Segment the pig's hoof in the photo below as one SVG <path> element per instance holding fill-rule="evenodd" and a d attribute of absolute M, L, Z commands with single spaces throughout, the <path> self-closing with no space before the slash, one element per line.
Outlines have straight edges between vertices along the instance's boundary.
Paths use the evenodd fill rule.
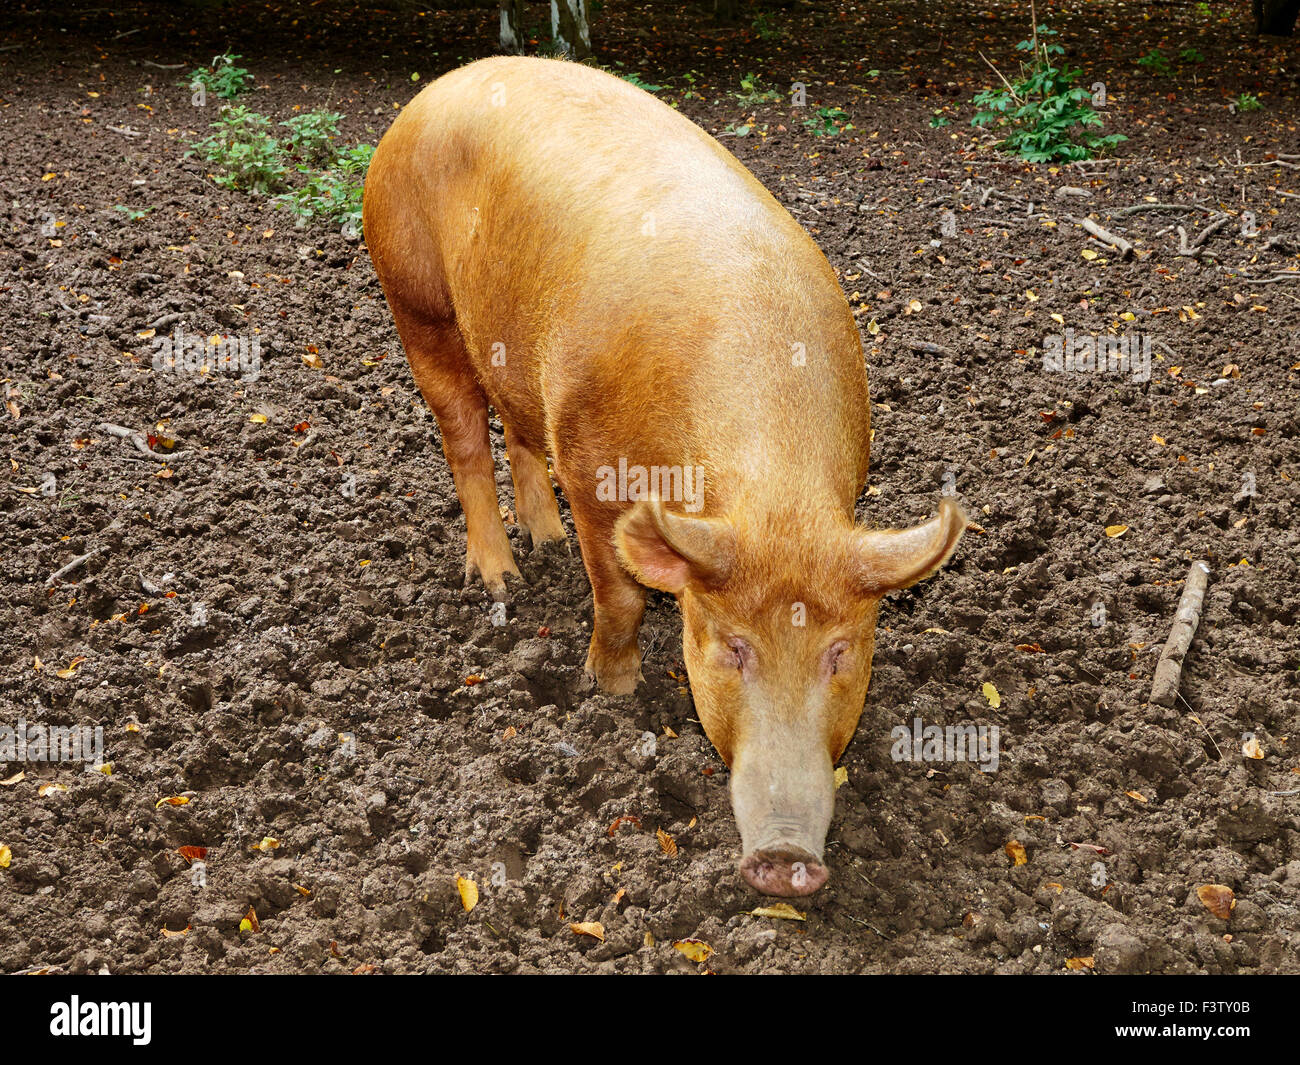
<path fill-rule="evenodd" d="M 613 695 L 631 695 L 643 678 L 641 670 L 639 653 L 632 659 L 616 663 L 600 664 L 590 652 L 584 670 L 586 677 L 594 681 L 601 691 Z"/>
<path fill-rule="evenodd" d="M 811 854 L 798 846 L 778 846 L 758 851 L 743 858 L 740 867 L 742 874 L 749 884 L 761 893 L 774 896 L 791 897 L 810 895 L 819 889 L 828 879 L 828 872 L 825 866 Z"/>
<path fill-rule="evenodd" d="M 562 524 L 558 524 L 558 518 L 555 524 L 547 523 L 536 525 L 525 525 L 524 530 L 528 538 L 533 552 L 538 552 L 544 549 L 548 544 L 565 544 L 567 540 L 567 535 Z"/>
<path fill-rule="evenodd" d="M 464 588 L 472 587 L 475 576 L 481 577 L 483 585 L 489 593 L 495 602 L 509 602 L 505 578 L 509 576 L 518 579 L 522 579 L 518 570 L 511 559 L 510 567 L 506 568 L 495 568 L 491 570 L 485 571 L 472 563 L 467 563 Z"/>

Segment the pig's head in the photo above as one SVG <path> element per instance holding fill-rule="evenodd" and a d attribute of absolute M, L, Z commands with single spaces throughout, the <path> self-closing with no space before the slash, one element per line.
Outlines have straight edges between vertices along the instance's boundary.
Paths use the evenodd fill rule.
<path fill-rule="evenodd" d="M 683 651 L 703 729 L 731 769 L 732 802 L 744 846 L 741 871 L 750 884 L 767 895 L 798 896 L 815 892 L 828 878 L 822 855 L 834 804 L 834 765 L 856 730 L 869 683 L 878 602 L 885 593 L 907 587 L 935 572 L 950 557 L 967 523 L 959 507 L 946 498 L 933 521 L 899 532 L 856 527 L 840 514 L 771 516 L 759 522 L 688 515 L 669 510 L 658 500 L 637 501 L 618 521 L 614 538 L 621 560 L 643 584 L 676 595 L 684 620 Z"/>

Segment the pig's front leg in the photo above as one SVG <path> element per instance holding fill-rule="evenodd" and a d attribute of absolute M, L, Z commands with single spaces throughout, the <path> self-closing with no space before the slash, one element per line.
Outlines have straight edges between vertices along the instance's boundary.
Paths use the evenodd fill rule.
<path fill-rule="evenodd" d="M 602 520 L 603 514 L 594 514 L 570 501 L 584 563 L 593 589 L 594 611 L 594 629 L 585 668 L 587 674 L 595 679 L 601 689 L 612 694 L 631 694 L 642 679 L 641 662 L 637 636 L 645 608 L 647 590 L 630 576 L 619 562 L 611 539 L 612 523 Z"/>

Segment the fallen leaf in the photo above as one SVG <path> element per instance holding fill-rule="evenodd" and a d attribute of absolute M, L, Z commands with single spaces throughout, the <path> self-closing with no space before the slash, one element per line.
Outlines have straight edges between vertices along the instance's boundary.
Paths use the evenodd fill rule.
<path fill-rule="evenodd" d="M 1143 803 L 1149 802 L 1143 794 L 1135 790 L 1125 791 L 1126 795 L 1136 801 Z"/>
<path fill-rule="evenodd" d="M 690 960 L 699 963 L 706 961 L 714 952 L 713 948 L 702 940 L 692 938 L 674 942 L 673 946 Z"/>
<path fill-rule="evenodd" d="M 45 797 L 56 792 L 67 792 L 66 786 L 60 783 L 54 782 L 42 783 L 38 788 L 38 796 Z"/>
<path fill-rule="evenodd" d="M 1242 753 L 1247 759 L 1259 760 L 1264 758 L 1265 754 L 1256 737 L 1252 735 L 1242 746 Z"/>
<path fill-rule="evenodd" d="M 10 867 L 12 856 L 11 848 L 7 845 L 0 844 L 0 869 L 6 869 Z"/>
<path fill-rule="evenodd" d="M 1024 846 L 1018 840 L 1011 840 L 1005 844 L 1004 849 L 1006 853 L 1012 860 L 1014 866 L 1019 866 L 1027 864 L 1028 860 Z"/>
<path fill-rule="evenodd" d="M 10 787 L 15 785 L 25 779 L 25 771 L 21 771 L 6 779 L 0 781 L 0 786 Z"/>
<path fill-rule="evenodd" d="M 155 805 L 155 809 L 159 808 L 163 805 L 180 806 L 187 805 L 190 801 L 189 797 L 181 796 L 165 797 L 157 801 Z"/>
<path fill-rule="evenodd" d="M 189 863 L 206 858 L 207 848 L 199 846 L 184 846 L 176 849 L 178 853 Z"/>
<path fill-rule="evenodd" d="M 1087 956 L 1083 957 L 1073 957 L 1066 960 L 1065 968 L 1072 971 L 1089 970 L 1094 969 L 1095 960 L 1093 956 Z"/>
<path fill-rule="evenodd" d="M 985 682 L 982 686 L 982 692 L 991 707 L 995 708 L 999 708 L 1001 704 L 1001 697 L 996 687 L 990 682 Z"/>
<path fill-rule="evenodd" d="M 240 923 L 240 931 L 249 931 L 256 933 L 260 933 L 260 925 L 254 907 L 250 905 L 249 910 Z"/>
<path fill-rule="evenodd" d="M 846 767 L 840 766 L 835 769 L 834 778 L 834 784 L 836 790 L 848 781 L 848 772 Z"/>
<path fill-rule="evenodd" d="M 267 836 L 263 838 L 259 843 L 252 845 L 252 849 L 265 853 L 268 853 L 279 848 L 281 842 L 276 838 Z"/>
<path fill-rule="evenodd" d="M 477 904 L 479 899 L 479 892 L 476 882 L 471 879 L 457 876 L 456 884 L 464 911 L 471 912 Z"/>
<path fill-rule="evenodd" d="M 73 658 L 69 666 L 65 669 L 58 671 L 56 674 L 59 678 L 66 679 L 73 677 L 76 673 L 77 667 L 86 660 L 85 656 L 78 656 Z"/>
<path fill-rule="evenodd" d="M 1207 884 L 1197 888 L 1197 896 L 1204 906 L 1215 916 L 1225 921 L 1229 919 L 1236 904 L 1233 890 L 1225 885 Z"/>
<path fill-rule="evenodd" d="M 663 852 L 670 857 L 675 857 L 678 851 L 677 845 L 671 836 L 662 829 L 657 829 L 656 834 L 659 844 Z"/>
<path fill-rule="evenodd" d="M 1121 525 L 1113 525 L 1105 527 L 1105 534 L 1107 537 L 1114 538 L 1121 536 L 1128 530 L 1129 526 L 1120 524 Z"/>
<path fill-rule="evenodd" d="M 806 915 L 798 911 L 788 903 L 777 903 L 772 905 L 758 908 L 751 911 L 747 911 L 749 915 L 776 919 L 806 921 Z"/>
<path fill-rule="evenodd" d="M 162 936 L 166 938 L 185 936 L 191 929 L 192 925 L 187 925 L 184 929 L 177 931 L 171 931 L 164 925 L 161 931 Z"/>
<path fill-rule="evenodd" d="M 576 923 L 570 923 L 569 927 L 574 934 L 590 936 L 604 943 L 604 926 L 599 922 L 578 922 Z"/>

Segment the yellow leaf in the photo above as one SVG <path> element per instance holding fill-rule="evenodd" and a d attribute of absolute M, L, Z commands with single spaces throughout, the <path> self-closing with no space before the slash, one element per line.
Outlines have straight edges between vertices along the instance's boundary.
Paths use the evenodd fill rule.
<path fill-rule="evenodd" d="M 174 931 L 169 931 L 165 925 L 161 930 L 161 934 L 166 938 L 185 936 L 191 928 L 188 924 L 185 929 Z M 241 921 L 241 929 L 243 923 Z"/>
<path fill-rule="evenodd" d="M 163 805 L 180 806 L 187 805 L 190 801 L 189 797 L 181 796 L 171 796 L 160 799 L 155 805 L 155 809 L 159 808 Z"/>
<path fill-rule="evenodd" d="M 1165 438 L 1155 434 L 1153 434 L 1151 439 L 1155 443 L 1161 446 L 1165 446 L 1166 442 Z"/>
<path fill-rule="evenodd" d="M 880 333 L 881 329 L 877 321 L 873 317 L 868 324 L 867 330 L 870 335 L 877 335 Z"/>
<path fill-rule="evenodd" d="M 1128 525 L 1117 525 L 1107 526 L 1105 529 L 1105 535 L 1110 538 L 1115 538 L 1121 536 L 1129 529 Z"/>
<path fill-rule="evenodd" d="M 1082 257 L 1090 261 L 1094 260 L 1098 258 L 1098 252 L 1089 248 L 1083 248 L 1081 252 Z"/>
<path fill-rule="evenodd" d="M 1132 799 L 1138 802 L 1145 803 L 1148 801 L 1143 794 L 1135 790 L 1128 790 L 1125 794 Z"/>
<path fill-rule="evenodd" d="M 1095 962 L 1094 956 L 1087 956 L 1083 957 L 1073 957 L 1066 960 L 1065 968 L 1072 971 L 1089 970 L 1093 969 Z"/>
<path fill-rule="evenodd" d="M 13 786 L 25 779 L 25 771 L 19 771 L 18 773 L 4 780 L 0 780 L 0 786 Z"/>
<path fill-rule="evenodd" d="M 676 856 L 678 849 L 674 839 L 667 833 L 660 828 L 656 830 L 656 835 L 661 848 L 664 853 L 670 857 Z"/>
<path fill-rule="evenodd" d="M 305 364 L 312 368 L 323 368 L 323 362 L 318 354 L 314 351 L 310 351 L 302 355 L 302 359 Z"/>
<path fill-rule="evenodd" d="M 706 961 L 714 952 L 713 948 L 704 941 L 692 938 L 674 942 L 673 946 L 690 960 L 699 963 Z"/>
<path fill-rule="evenodd" d="M 982 686 L 982 692 L 991 707 L 995 708 L 999 708 L 1001 704 L 1001 698 L 1000 694 L 994 685 L 990 682 L 985 682 Z"/>
<path fill-rule="evenodd" d="M 1259 760 L 1265 758 L 1265 753 L 1255 736 L 1252 735 L 1242 746 L 1242 752 L 1244 757 L 1255 760 Z"/>
<path fill-rule="evenodd" d="M 836 790 L 848 781 L 848 772 L 845 767 L 841 766 L 835 769 L 834 778 L 834 782 Z"/>
<path fill-rule="evenodd" d="M 38 788 L 38 796 L 45 797 L 55 792 L 64 792 L 68 789 L 62 784 L 54 782 L 42 783 Z"/>
<path fill-rule="evenodd" d="M 0 868 L 9 868 L 12 858 L 11 848 L 7 845 L 0 844 Z"/>
<path fill-rule="evenodd" d="M 461 900 L 464 911 L 468 913 L 472 911 L 478 903 L 479 895 L 477 884 L 472 879 L 457 877 L 456 884 Z"/>
<path fill-rule="evenodd" d="M 1012 860 L 1014 866 L 1019 866 L 1027 864 L 1028 858 L 1024 847 L 1018 840 L 1011 840 L 1005 844 L 1004 849 L 1006 853 Z"/>
<path fill-rule="evenodd" d="M 568 925 L 572 932 L 577 935 L 585 935 L 593 937 L 604 943 L 604 936 L 605 930 L 603 925 L 599 922 L 579 922 Z"/>
<path fill-rule="evenodd" d="M 806 921 L 806 915 L 798 911 L 788 903 L 778 903 L 748 911 L 749 915 L 776 919 Z"/>
<path fill-rule="evenodd" d="M 276 838 L 267 836 L 263 838 L 259 843 L 252 845 L 252 849 L 257 850 L 264 853 L 268 853 L 279 848 L 281 842 Z"/>
<path fill-rule="evenodd" d="M 1236 904 L 1233 890 L 1225 885 L 1208 884 L 1197 887 L 1197 896 L 1204 906 L 1215 916 L 1225 921 L 1229 919 Z"/>
<path fill-rule="evenodd" d="M 256 413 L 251 414 L 249 420 L 254 423 L 263 424 L 267 423 L 268 420 L 266 415 L 257 411 Z"/>

